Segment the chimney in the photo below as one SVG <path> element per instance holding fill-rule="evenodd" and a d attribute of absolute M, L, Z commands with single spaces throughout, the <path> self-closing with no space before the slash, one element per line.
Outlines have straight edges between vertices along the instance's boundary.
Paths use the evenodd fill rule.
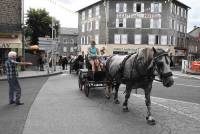
<path fill-rule="evenodd" d="M 195 29 L 198 27 L 195 25 L 194 28 Z"/>

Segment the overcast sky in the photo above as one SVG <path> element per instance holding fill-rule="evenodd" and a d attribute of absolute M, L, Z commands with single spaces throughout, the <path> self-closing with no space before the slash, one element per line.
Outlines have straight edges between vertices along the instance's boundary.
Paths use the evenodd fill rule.
<path fill-rule="evenodd" d="M 25 2 L 25 13 L 30 7 L 33 8 L 45 8 L 50 14 L 52 16 L 56 17 L 60 22 L 62 27 L 72 27 L 77 28 L 78 26 L 78 18 L 76 13 L 74 12 L 95 2 L 100 1 L 98 0 L 24 0 Z M 195 25 L 200 26 L 200 16 L 199 11 L 200 7 L 199 0 L 178 0 L 180 1 L 192 8 L 189 10 L 188 27 L 188 31 L 192 30 L 193 26 Z"/>

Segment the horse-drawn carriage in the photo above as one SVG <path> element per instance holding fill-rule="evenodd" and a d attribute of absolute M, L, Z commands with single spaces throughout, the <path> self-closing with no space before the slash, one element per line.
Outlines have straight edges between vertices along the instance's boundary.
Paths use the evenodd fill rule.
<path fill-rule="evenodd" d="M 86 96 L 88 97 L 89 95 L 90 89 L 93 88 L 99 87 L 106 88 L 107 84 L 106 80 L 106 76 L 105 65 L 104 60 L 107 60 L 108 56 L 101 56 L 97 59 L 99 59 L 101 65 L 102 63 L 103 67 L 101 67 L 101 71 L 97 71 L 93 72 L 92 73 L 91 66 L 88 59 L 87 60 L 87 56 L 85 61 L 86 63 L 86 69 L 80 69 L 78 79 L 79 84 L 79 88 L 80 90 L 84 90 Z"/>
<path fill-rule="evenodd" d="M 79 55 L 79 56 L 75 58 L 71 58 L 69 64 L 70 66 L 70 70 L 69 70 L 71 74 L 74 70 L 75 71 L 77 75 L 79 71 L 79 70 L 84 68 L 84 59 L 82 55 Z"/>
<path fill-rule="evenodd" d="M 168 87 L 172 86 L 174 82 L 170 68 L 170 59 L 168 54 L 169 52 L 168 50 L 167 52 L 162 49 L 157 49 L 153 48 L 147 48 L 141 49 L 136 53 L 125 56 L 116 55 L 109 58 L 106 62 L 105 70 L 101 71 L 97 71 L 94 75 L 90 75 L 93 73 L 89 69 L 85 70 L 81 69 L 79 75 L 79 87 L 81 91 L 83 88 L 87 97 L 89 94 L 90 88 L 99 86 L 106 87 L 109 93 L 114 87 L 115 91 L 114 96 L 114 100 L 115 104 L 119 104 L 118 95 L 119 86 L 122 84 L 126 84 L 125 95 L 125 100 L 123 103 L 123 112 L 129 112 L 128 106 L 128 102 L 132 89 L 136 89 L 141 88 L 144 90 L 145 97 L 145 101 L 147 108 L 147 115 L 146 119 L 148 124 L 155 125 L 156 123 L 152 116 L 151 111 L 151 101 L 150 96 L 152 88 L 152 85 L 156 75 L 160 78 L 159 82 L 162 82 L 163 86 Z M 88 62 L 85 63 L 89 66 Z"/>

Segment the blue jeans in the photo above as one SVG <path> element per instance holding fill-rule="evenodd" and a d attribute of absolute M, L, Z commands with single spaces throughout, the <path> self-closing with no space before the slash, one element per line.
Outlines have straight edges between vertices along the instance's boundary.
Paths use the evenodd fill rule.
<path fill-rule="evenodd" d="M 9 87 L 9 100 L 10 102 L 14 101 L 14 93 L 15 95 L 15 100 L 16 102 L 20 102 L 21 94 L 21 87 L 20 86 L 17 78 L 11 78 L 13 79 L 8 79 Z"/>

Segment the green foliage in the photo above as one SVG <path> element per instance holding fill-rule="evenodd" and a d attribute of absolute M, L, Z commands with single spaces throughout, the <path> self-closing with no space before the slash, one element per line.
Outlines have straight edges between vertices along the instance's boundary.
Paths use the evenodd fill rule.
<path fill-rule="evenodd" d="M 27 25 L 25 29 L 25 35 L 26 37 L 30 36 L 31 38 L 31 45 L 39 44 L 38 43 L 38 37 L 52 36 L 51 33 L 52 17 L 48 15 L 50 14 L 44 9 L 36 9 L 30 8 L 27 13 L 27 18 L 26 25 Z M 54 28 L 55 28 L 57 32 L 59 28 L 59 21 L 55 21 L 55 25 Z"/>

